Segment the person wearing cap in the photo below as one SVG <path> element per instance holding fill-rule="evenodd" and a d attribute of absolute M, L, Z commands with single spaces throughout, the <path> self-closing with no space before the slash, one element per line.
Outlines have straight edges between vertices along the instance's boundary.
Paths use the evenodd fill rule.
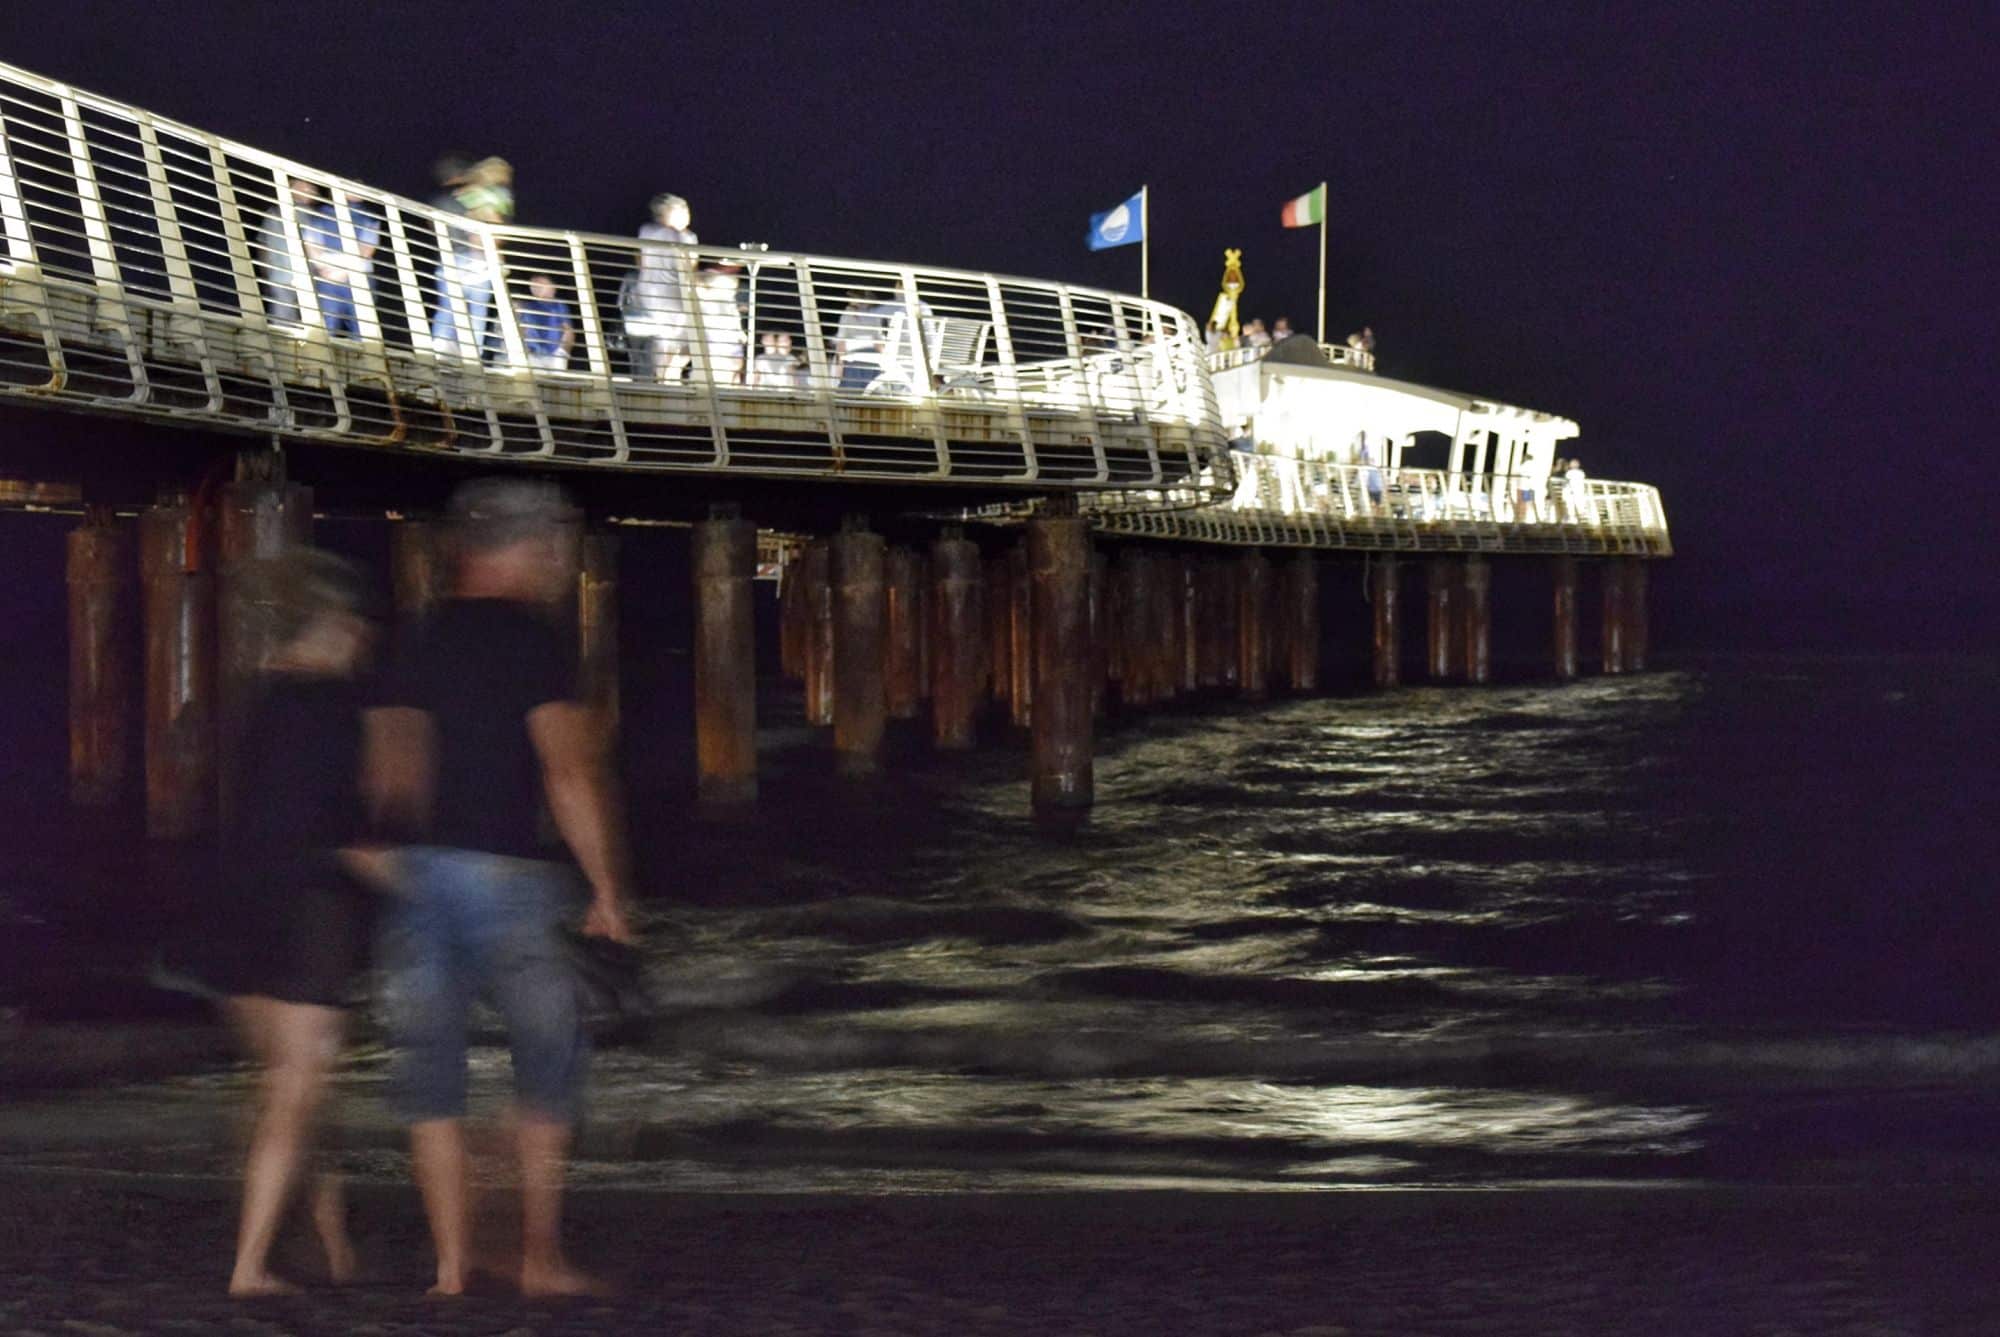
<path fill-rule="evenodd" d="M 528 1294 L 574 1294 L 596 1287 L 563 1256 L 560 1227 L 564 1164 L 581 1101 L 588 1050 L 572 960 L 562 934 L 579 907 L 582 933 L 630 943 L 628 859 L 603 722 L 577 698 L 573 637 L 559 631 L 553 613 L 575 582 L 579 516 L 554 484 L 492 478 L 462 486 L 451 502 L 449 528 L 455 571 L 453 593 L 398 643 L 368 719 L 367 787 L 381 820 L 403 825 L 411 842 L 395 855 L 400 889 L 381 942 L 389 1029 L 398 1046 L 392 1102 L 411 1128 L 413 1162 L 436 1249 L 436 1295 L 464 1291 L 471 1250 L 465 1111 L 469 1009 L 475 995 L 489 999 L 504 1020 L 512 1059 L 522 1218 L 521 1290 Z M 580 908 L 573 875 L 538 836 L 543 805 L 590 891 Z"/>

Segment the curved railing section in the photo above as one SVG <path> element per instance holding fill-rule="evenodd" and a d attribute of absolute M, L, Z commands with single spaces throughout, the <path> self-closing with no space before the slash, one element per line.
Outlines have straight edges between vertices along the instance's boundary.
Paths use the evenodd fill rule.
<path fill-rule="evenodd" d="M 1650 485 L 1610 480 L 1519 477 L 1416 468 L 1342 464 L 1230 451 L 1222 473 L 1206 473 L 1189 486 L 1093 495 L 1082 502 L 1095 527 L 1108 532 L 1197 542 L 1357 550 L 1468 551 L 1672 556 L 1671 536 L 1658 490 Z M 1214 499 L 1221 487 L 1231 487 L 1226 500 Z"/>
<path fill-rule="evenodd" d="M 1191 478 L 1224 442 L 1197 322 L 1169 306 L 1115 293 L 972 272 L 490 225 L 374 189 L 0 64 L 0 395 L 272 436 L 623 470 L 673 470 L 1088 489 L 1168 485 Z"/>
<path fill-rule="evenodd" d="M 1268 343 L 1259 345 L 1241 345 L 1232 349 L 1218 350 L 1207 355 L 1207 366 L 1213 374 L 1261 362 L 1276 345 Z M 1376 370 L 1373 352 L 1347 344 L 1318 343 L 1317 348 L 1329 366 L 1369 372 Z"/>

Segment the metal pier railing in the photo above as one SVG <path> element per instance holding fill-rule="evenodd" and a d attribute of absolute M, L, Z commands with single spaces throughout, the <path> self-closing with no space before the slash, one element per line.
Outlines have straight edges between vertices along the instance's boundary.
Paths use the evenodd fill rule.
<path fill-rule="evenodd" d="M 1418 468 L 1339 464 L 1230 451 L 1226 461 L 1234 473 L 1207 473 L 1190 487 L 1097 493 L 1082 500 L 1097 529 L 1113 533 L 1206 543 L 1374 551 L 1461 551 L 1672 556 L 1667 518 L 1657 489 L 1641 483 L 1586 479 L 1580 492 L 1563 481 Z"/>
<path fill-rule="evenodd" d="M 1345 465 L 1228 451 L 1211 375 L 1264 356 L 1260 348 L 1207 357 L 1193 316 L 1129 295 L 983 273 L 498 225 L 417 203 L 0 63 L 0 398 L 276 437 L 614 471 L 669 471 L 1017 487 L 1022 499 L 977 514 L 1018 519 L 1042 492 L 1077 490 L 1100 529 L 1213 543 L 1363 549 L 1669 554 L 1672 545 L 1655 488 L 1591 480 L 1580 497 L 1562 498 L 1559 485 L 1470 472 Z M 1369 353 L 1327 346 L 1333 366 L 1372 371 Z"/>
<path fill-rule="evenodd" d="M 1190 477 L 1223 439 L 1196 321 L 1173 307 L 1114 293 L 980 273 L 486 224 L 367 186 L 0 64 L 0 395 L 281 437 L 623 470 L 672 470 L 1081 489 L 1169 484 Z"/>

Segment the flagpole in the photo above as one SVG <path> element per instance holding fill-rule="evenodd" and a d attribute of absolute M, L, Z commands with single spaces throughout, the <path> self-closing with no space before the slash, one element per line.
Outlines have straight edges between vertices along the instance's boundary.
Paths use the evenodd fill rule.
<path fill-rule="evenodd" d="M 1141 196 L 1142 299 L 1150 300 L 1149 281 L 1149 257 L 1150 237 L 1149 214 L 1149 185 L 1142 185 Z"/>
<path fill-rule="evenodd" d="M 1327 183 L 1323 181 L 1320 188 L 1320 238 L 1318 304 L 1318 342 L 1323 345 L 1326 341 L 1325 312 L 1326 302 L 1327 222 L 1325 207 L 1325 195 Z"/>

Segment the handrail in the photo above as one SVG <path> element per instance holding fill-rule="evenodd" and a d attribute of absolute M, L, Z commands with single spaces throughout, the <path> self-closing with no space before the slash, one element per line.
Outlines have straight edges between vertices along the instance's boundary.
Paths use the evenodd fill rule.
<path fill-rule="evenodd" d="M 1436 469 L 1348 464 L 1230 451 L 1224 459 L 1235 480 L 1227 500 L 1215 502 L 1210 493 L 1232 475 L 1207 475 L 1182 488 L 1095 494 L 1081 501 L 1097 528 L 1112 532 L 1215 543 L 1368 550 L 1538 552 L 1669 557 L 1673 552 L 1666 516 L 1657 488 L 1641 483 L 1587 478 L 1580 496 L 1560 478 L 1470 473 Z"/>
<path fill-rule="evenodd" d="M 1218 373 L 1262 361 L 1276 344 L 1268 343 L 1254 345 L 1244 344 L 1232 349 L 1216 350 L 1207 354 L 1207 365 L 1210 373 Z M 1373 352 L 1343 344 L 1322 343 L 1316 345 L 1331 366 L 1371 372 L 1376 370 Z"/>
<path fill-rule="evenodd" d="M 627 470 L 665 469 L 1087 489 L 1169 484 L 1190 477 L 1224 437 L 1195 319 L 1174 307 L 1125 294 L 989 273 L 481 223 L 0 63 L 0 393 L 285 437 Z M 638 281 L 641 256 L 672 252 L 667 281 Z"/>

